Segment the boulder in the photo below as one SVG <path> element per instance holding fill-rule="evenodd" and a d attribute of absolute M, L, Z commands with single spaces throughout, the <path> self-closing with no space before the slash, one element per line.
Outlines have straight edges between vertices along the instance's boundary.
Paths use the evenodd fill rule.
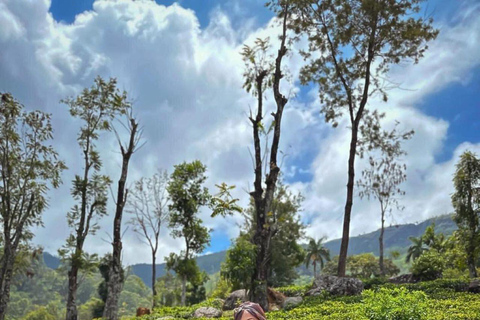
<path fill-rule="evenodd" d="M 136 315 L 138 317 L 140 317 L 144 315 L 150 315 L 151 313 L 150 309 L 142 307 L 138 307 L 140 308 L 137 308 Z"/>
<path fill-rule="evenodd" d="M 410 272 L 409 274 L 405 274 L 389 278 L 388 282 L 396 284 L 415 283 L 418 282 L 420 279 L 412 274 Z"/>
<path fill-rule="evenodd" d="M 480 293 L 480 280 L 478 279 L 476 279 L 471 281 L 468 288 L 468 292 L 475 293 Z"/>
<path fill-rule="evenodd" d="M 193 315 L 194 318 L 218 318 L 222 316 L 222 311 L 212 307 L 201 307 L 196 310 L 195 311 Z"/>
<path fill-rule="evenodd" d="M 356 278 L 341 277 L 326 275 L 319 275 L 314 281 L 312 288 L 305 295 L 313 296 L 320 295 L 322 291 L 326 291 L 333 295 L 358 295 L 363 291 L 364 285 L 362 281 Z"/>
<path fill-rule="evenodd" d="M 245 289 L 240 289 L 242 290 L 237 290 L 233 292 L 226 298 L 222 308 L 224 310 L 232 310 L 239 306 L 243 302 L 247 301 L 247 293 Z"/>
<path fill-rule="evenodd" d="M 267 297 L 269 305 L 269 309 L 270 311 L 279 310 L 283 304 L 286 298 L 284 294 L 275 290 L 271 288 L 267 288 Z"/>
<path fill-rule="evenodd" d="M 282 307 L 283 309 L 288 310 L 289 310 L 297 306 L 302 303 L 303 299 L 301 296 L 297 296 L 295 297 L 287 297 L 284 301 Z"/>

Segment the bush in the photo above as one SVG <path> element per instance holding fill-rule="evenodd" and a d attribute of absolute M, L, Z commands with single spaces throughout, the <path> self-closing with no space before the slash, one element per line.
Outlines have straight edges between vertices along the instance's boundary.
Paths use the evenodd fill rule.
<path fill-rule="evenodd" d="M 434 250 L 430 250 L 425 252 L 413 262 L 412 267 L 412 271 L 413 275 L 417 276 L 422 280 L 434 280 L 441 277 L 445 268 L 445 262 L 443 258 L 440 253 Z"/>
<path fill-rule="evenodd" d="M 364 299 L 363 303 L 366 317 L 372 320 L 415 320 L 426 319 L 427 311 L 427 297 L 425 293 L 418 291 L 411 292 L 404 288 L 400 288 L 390 289 L 382 288 L 377 291 L 367 290 L 362 293 Z"/>
<path fill-rule="evenodd" d="M 289 297 L 298 296 L 302 295 L 311 288 L 312 284 L 307 284 L 309 285 L 298 286 L 300 285 L 294 285 L 282 287 L 275 288 L 275 290 L 282 293 L 286 296 Z"/>

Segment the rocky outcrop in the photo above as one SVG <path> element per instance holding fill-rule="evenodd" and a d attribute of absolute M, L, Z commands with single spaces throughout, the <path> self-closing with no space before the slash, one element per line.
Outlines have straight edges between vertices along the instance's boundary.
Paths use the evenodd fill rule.
<path fill-rule="evenodd" d="M 388 282 L 396 284 L 415 283 L 418 282 L 420 279 L 412 274 L 411 273 L 409 274 L 405 274 L 389 278 Z"/>
<path fill-rule="evenodd" d="M 288 310 L 292 309 L 296 307 L 300 304 L 302 303 L 303 299 L 301 296 L 298 296 L 294 297 L 287 297 L 284 301 L 282 307 L 283 309 Z"/>
<path fill-rule="evenodd" d="M 468 292 L 475 293 L 480 293 L 480 280 L 476 279 L 471 281 L 468 288 Z"/>
<path fill-rule="evenodd" d="M 193 315 L 194 318 L 218 318 L 222 316 L 222 311 L 212 307 L 201 307 L 196 310 L 195 311 Z"/>
<path fill-rule="evenodd" d="M 270 311 L 279 310 L 282 306 L 286 298 L 285 295 L 271 288 L 267 288 L 267 296 L 269 305 L 269 309 Z"/>
<path fill-rule="evenodd" d="M 226 298 L 222 308 L 224 310 L 232 310 L 239 306 L 240 304 L 248 300 L 246 289 L 240 289 L 242 290 L 237 290 L 233 292 Z"/>
<path fill-rule="evenodd" d="M 341 277 L 326 275 L 319 275 L 314 281 L 312 288 L 305 294 L 308 295 L 313 296 L 321 294 L 322 290 L 328 292 L 333 295 L 358 295 L 363 291 L 364 285 L 362 281 L 356 278 Z"/>

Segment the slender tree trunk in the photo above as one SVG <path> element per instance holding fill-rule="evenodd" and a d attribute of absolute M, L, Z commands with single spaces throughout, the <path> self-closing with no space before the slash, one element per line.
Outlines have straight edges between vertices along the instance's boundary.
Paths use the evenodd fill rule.
<path fill-rule="evenodd" d="M 153 298 L 152 304 L 152 308 L 155 308 L 156 306 L 157 291 L 155 286 L 156 280 L 156 252 L 152 251 L 152 292 L 153 293 L 152 300 Z"/>
<path fill-rule="evenodd" d="M 251 289 L 249 293 L 250 300 L 259 304 L 265 311 L 269 311 L 268 296 L 268 277 L 270 260 L 269 255 L 270 239 L 276 231 L 272 227 L 266 225 L 266 218 L 270 210 L 280 169 L 277 164 L 277 157 L 281 131 L 281 122 L 284 108 L 288 100 L 280 91 L 280 82 L 283 77 L 281 64 L 283 58 L 287 52 L 286 43 L 287 20 L 289 11 L 289 7 L 287 3 L 283 7 L 283 25 L 280 45 L 275 62 L 275 68 L 273 86 L 274 99 L 277 107 L 276 112 L 272 113 L 274 120 L 274 125 L 273 136 L 270 153 L 269 171 L 265 180 L 266 187 L 265 194 L 262 185 L 262 158 L 258 126 L 261 124 L 263 103 L 262 97 L 264 92 L 262 87 L 264 79 L 267 75 L 266 71 L 257 75 L 256 82 L 258 97 L 258 106 L 256 119 L 250 119 L 253 125 L 255 153 L 255 179 L 254 183 L 255 189 L 251 194 L 254 200 L 256 216 L 256 230 L 253 240 L 257 248 L 256 253 L 256 261 L 251 283 Z"/>
<path fill-rule="evenodd" d="M 475 244 L 475 233 L 473 233 L 470 237 L 467 253 L 467 262 L 469 273 L 470 278 L 477 278 L 478 276 L 476 269 L 475 252 L 476 249 Z"/>
<path fill-rule="evenodd" d="M 182 284 L 181 301 L 181 306 L 185 306 L 186 304 L 186 290 L 187 276 L 185 275 L 183 275 L 182 280 Z"/>
<path fill-rule="evenodd" d="M 385 276 L 384 257 L 384 244 L 383 240 L 384 236 L 384 224 L 385 220 L 384 217 L 385 213 L 383 209 L 382 211 L 381 216 L 381 229 L 379 239 L 379 264 L 381 276 Z"/>
<path fill-rule="evenodd" d="M 267 249 L 269 235 L 269 231 L 264 228 L 265 222 L 265 213 L 261 214 L 257 214 L 257 225 L 254 237 L 254 243 L 257 247 L 256 254 L 255 269 L 252 277 L 250 294 L 250 300 L 256 302 L 262 307 L 264 311 L 268 311 L 269 307 L 267 294 L 268 264 L 268 247 Z M 260 207 L 262 210 L 262 205 Z"/>
<path fill-rule="evenodd" d="M 358 128 L 354 122 L 352 128 L 352 132 L 350 146 L 348 165 L 348 174 L 347 193 L 347 197 L 345 207 L 343 230 L 340 252 L 339 256 L 338 271 L 338 277 L 345 277 L 346 273 L 346 263 L 348 251 L 349 239 L 349 232 L 350 226 L 351 214 L 353 203 L 354 182 L 355 176 L 355 168 L 354 168 L 356 153 L 356 149 L 358 138 Z"/>
<path fill-rule="evenodd" d="M 77 313 L 76 300 L 78 281 L 78 272 L 79 268 L 75 262 L 72 262 L 72 266 L 68 273 L 68 292 L 67 299 L 66 316 L 66 320 L 77 320 L 78 315 Z"/>
<path fill-rule="evenodd" d="M 119 142 L 122 155 L 122 164 L 121 175 L 118 184 L 116 210 L 114 219 L 113 234 L 113 251 L 111 264 L 109 272 L 109 277 L 107 294 L 107 298 L 104 310 L 103 317 L 112 320 L 118 320 L 118 303 L 123 285 L 123 281 L 121 259 L 122 246 L 121 235 L 121 226 L 124 208 L 127 198 L 128 192 L 125 188 L 128 172 L 129 161 L 135 149 L 137 130 L 137 123 L 133 118 L 129 118 L 130 126 L 130 134 L 128 147 L 125 149 L 120 141 Z"/>
<path fill-rule="evenodd" d="M 314 272 L 314 279 L 316 279 L 316 263 L 314 260 L 313 264 Z"/>
<path fill-rule="evenodd" d="M 1 283 L 0 300 L 0 320 L 4 320 L 6 315 L 10 296 L 10 287 L 13 274 L 14 259 L 15 259 L 13 254 L 9 254 L 9 258 L 4 258 L 2 263 L 0 285 Z"/>

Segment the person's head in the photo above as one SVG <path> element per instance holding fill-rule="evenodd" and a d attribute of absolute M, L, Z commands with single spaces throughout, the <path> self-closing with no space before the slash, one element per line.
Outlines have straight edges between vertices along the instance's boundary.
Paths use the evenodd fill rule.
<path fill-rule="evenodd" d="M 261 306 L 256 303 L 248 302 L 243 302 L 239 307 L 234 310 L 234 320 L 266 320 L 266 317 L 264 312 Z"/>

